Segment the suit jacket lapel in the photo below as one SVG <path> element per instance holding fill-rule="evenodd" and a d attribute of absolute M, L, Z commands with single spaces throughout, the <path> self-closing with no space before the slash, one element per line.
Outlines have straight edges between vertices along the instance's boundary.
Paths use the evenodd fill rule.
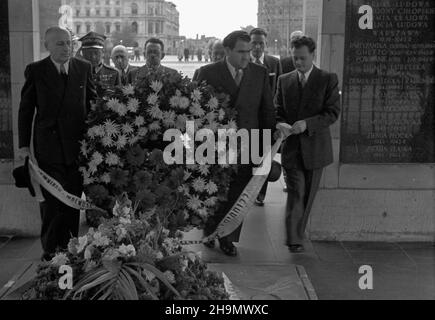
<path fill-rule="evenodd" d="M 301 108 L 303 108 L 303 106 L 312 95 L 314 90 L 315 90 L 317 81 L 318 81 L 319 69 L 314 66 L 313 65 L 313 69 L 311 73 L 305 86 L 300 104 Z"/>
<path fill-rule="evenodd" d="M 300 92 L 298 80 L 298 76 L 296 71 L 292 71 L 290 75 L 291 75 L 290 80 L 290 85 L 287 93 L 289 98 L 290 99 L 289 104 L 296 106 L 296 108 L 298 108 L 300 104 L 301 100 L 300 99 Z"/>
<path fill-rule="evenodd" d="M 238 90 L 236 101 L 235 105 L 238 106 L 239 102 L 239 101 L 242 97 L 246 98 L 249 94 L 250 93 L 246 91 L 253 87 L 250 84 L 251 79 L 252 81 L 252 76 L 250 75 L 251 71 L 249 64 L 248 65 L 244 70 L 242 79 L 239 87 L 235 86 Z M 233 79 L 233 83 L 235 84 L 235 82 Z"/>
<path fill-rule="evenodd" d="M 220 71 L 221 83 L 223 87 L 228 94 L 230 94 L 233 99 L 236 99 L 238 88 L 235 82 L 235 81 L 227 67 L 225 59 L 224 59 L 218 63 L 220 63 Z"/>
<path fill-rule="evenodd" d="M 42 75 L 47 85 L 49 90 L 48 93 L 50 95 L 54 95 L 59 99 L 56 99 L 60 102 L 62 98 L 63 94 L 63 87 L 58 84 L 62 82 L 62 80 L 56 67 L 49 57 L 47 57 L 44 63 L 46 72 Z"/>

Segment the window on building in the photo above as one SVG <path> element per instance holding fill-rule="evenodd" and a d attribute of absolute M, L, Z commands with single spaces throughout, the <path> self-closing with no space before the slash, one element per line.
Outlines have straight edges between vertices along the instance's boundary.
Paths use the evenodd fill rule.
<path fill-rule="evenodd" d="M 100 16 L 100 9 L 96 9 L 96 16 Z"/>
<path fill-rule="evenodd" d="M 138 26 L 137 22 L 133 22 L 131 25 L 132 34 L 133 33 L 138 33 Z"/>
<path fill-rule="evenodd" d="M 80 9 L 77 9 L 76 12 L 76 17 L 79 17 L 80 15 Z"/>
<path fill-rule="evenodd" d="M 156 34 L 160 34 L 160 22 L 156 22 L 155 27 L 155 32 Z"/>
<path fill-rule="evenodd" d="M 89 33 L 91 30 L 91 26 L 92 25 L 88 24 L 86 26 L 86 33 Z"/>
<path fill-rule="evenodd" d="M 116 16 L 119 17 L 120 15 L 120 11 L 118 8 L 116 11 Z"/>
<path fill-rule="evenodd" d="M 117 7 L 118 6 L 120 5 L 120 1 L 118 0 L 116 2 Z"/>
<path fill-rule="evenodd" d="M 77 35 L 81 33 L 81 26 L 82 25 L 78 24 L 76 26 L 76 33 Z"/>
<path fill-rule="evenodd" d="M 96 0 L 95 3 L 95 5 L 99 6 L 100 4 L 100 0 Z"/>
<path fill-rule="evenodd" d="M 105 3 L 106 5 L 110 5 L 110 0 L 106 0 Z"/>
<path fill-rule="evenodd" d="M 106 11 L 106 17 L 110 17 L 110 11 L 108 8 Z"/>
<path fill-rule="evenodd" d="M 90 0 L 86 0 L 86 5 L 90 5 Z"/>
<path fill-rule="evenodd" d="M 89 17 L 90 17 L 90 9 L 86 9 L 86 16 Z"/>
<path fill-rule="evenodd" d="M 153 16 L 154 14 L 154 7 L 150 5 L 149 7 L 148 5 L 148 15 Z"/>
<path fill-rule="evenodd" d="M 106 28 L 105 32 L 106 30 L 106 34 L 110 34 L 111 32 L 111 24 L 110 23 L 106 23 L 105 30 Z"/>
<path fill-rule="evenodd" d="M 132 15 L 137 15 L 138 13 L 138 5 L 136 3 L 132 3 L 131 7 L 132 13 Z"/>
<path fill-rule="evenodd" d="M 153 33 L 153 28 L 154 24 L 151 22 L 149 22 L 148 25 L 148 32 L 149 34 L 153 34 L 154 32 Z"/>
<path fill-rule="evenodd" d="M 116 32 L 121 32 L 121 26 L 118 22 L 116 25 L 115 23 L 115 28 Z"/>

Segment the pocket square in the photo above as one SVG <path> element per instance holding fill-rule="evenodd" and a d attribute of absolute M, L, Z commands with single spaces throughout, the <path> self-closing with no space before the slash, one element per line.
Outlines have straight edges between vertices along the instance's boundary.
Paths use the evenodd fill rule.
<path fill-rule="evenodd" d="M 275 76 L 277 74 L 275 73 L 269 73 L 269 76 Z"/>

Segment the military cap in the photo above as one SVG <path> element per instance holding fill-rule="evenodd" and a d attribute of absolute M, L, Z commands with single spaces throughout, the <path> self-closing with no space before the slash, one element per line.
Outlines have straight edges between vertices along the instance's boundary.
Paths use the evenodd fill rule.
<path fill-rule="evenodd" d="M 86 35 L 79 39 L 79 41 L 81 41 L 83 50 L 84 49 L 89 48 L 92 48 L 103 49 L 106 38 L 106 36 L 97 33 L 92 31 L 92 32 L 87 33 Z"/>

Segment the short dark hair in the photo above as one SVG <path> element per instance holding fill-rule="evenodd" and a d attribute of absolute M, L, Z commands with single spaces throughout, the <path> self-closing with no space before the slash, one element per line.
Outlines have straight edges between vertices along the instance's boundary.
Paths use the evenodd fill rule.
<path fill-rule="evenodd" d="M 147 40 L 144 45 L 144 49 L 146 49 L 147 44 L 150 43 L 159 44 L 161 46 L 162 50 L 163 53 L 164 51 L 164 45 L 163 41 L 157 38 L 151 38 Z"/>
<path fill-rule="evenodd" d="M 249 42 L 251 41 L 250 36 L 246 31 L 238 30 L 239 31 L 234 31 L 229 34 L 224 38 L 223 42 L 223 46 L 231 49 L 231 50 L 235 48 L 237 41 L 242 41 L 250 43 Z"/>
<path fill-rule="evenodd" d="M 255 28 L 250 31 L 250 36 L 255 35 L 265 35 L 263 36 L 267 37 L 267 33 L 264 29 L 260 28 Z"/>
<path fill-rule="evenodd" d="M 300 48 L 303 46 L 307 46 L 308 48 L 310 53 L 312 53 L 314 52 L 316 48 L 316 44 L 313 38 L 305 36 L 301 36 L 301 37 L 294 38 L 291 42 L 290 46 L 292 49 L 295 48 Z"/>

